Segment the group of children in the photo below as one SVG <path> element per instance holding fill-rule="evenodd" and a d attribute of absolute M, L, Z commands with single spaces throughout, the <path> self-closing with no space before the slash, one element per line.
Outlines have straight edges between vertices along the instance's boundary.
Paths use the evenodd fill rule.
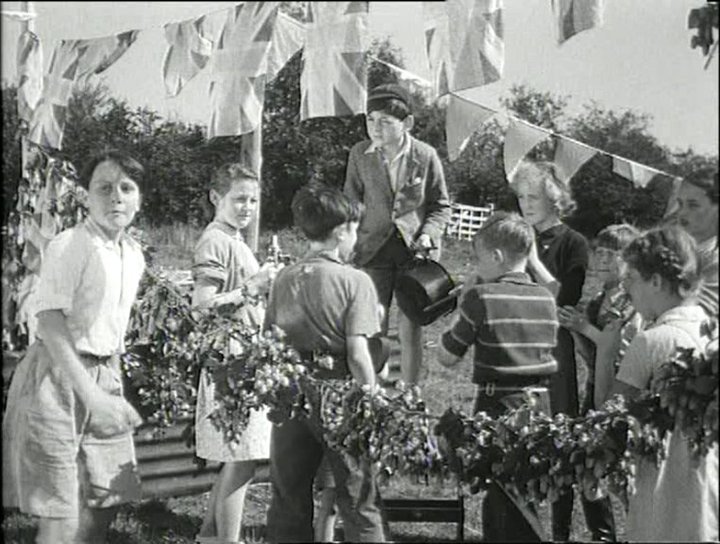
<path fill-rule="evenodd" d="M 629 225 L 613 225 L 599 233 L 591 255 L 604 276 L 602 289 L 578 311 L 591 251 L 585 238 L 561 222 L 573 202 L 549 163 L 523 163 L 511 181 L 521 213 L 496 212 L 473 238 L 477 278 L 467 283 L 451 326 L 441 335 L 436 358 L 441 365 L 453 366 L 474 346 L 472 381 L 477 384 L 476 409 L 496 416 L 526 401 L 549 413 L 576 414 L 600 405 L 615 392 L 630 397 L 649 387 L 655 370 L 679 346 L 700 346 L 701 325 L 708 317 L 717 319 L 717 273 L 718 173 L 704 172 L 682 183 L 676 222 L 641 234 Z M 206 308 L 232 302 L 245 303 L 243 319 L 258 330 L 275 325 L 285 330 L 288 342 L 308 358 L 317 350 L 335 355 L 335 367 L 320 372 L 321 383 L 351 378 L 359 386 L 373 391 L 389 354 L 385 337 L 394 286 L 419 249 L 438 251 L 450 204 L 438 153 L 409 134 L 413 122 L 410 96 L 398 85 L 382 85 L 369 93 L 368 139 L 351 149 L 344 191 L 313 182 L 298 190 L 291 204 L 294 222 L 308 240 L 308 252 L 292 265 L 259 264 L 240 234 L 252 219 L 260 197 L 257 174 L 233 163 L 213 172 L 209 196 L 216 214 L 201 236 L 193 257 L 193 305 Z M 141 419 L 123 397 L 119 361 L 130 310 L 144 265 L 139 247 L 123 232 L 138 210 L 144 172 L 136 160 L 115 151 L 95 158 L 82 179 L 89 191 L 89 219 L 49 242 L 39 284 L 38 337 L 17 369 L 11 385 L 3 428 L 3 503 L 39 517 L 38 543 L 103 542 L 118 504 L 139 499 L 139 482 L 131 435 Z M 268 537 L 272 542 L 311 541 L 330 532 L 327 525 L 313 529 L 313 481 L 333 490 L 322 506 L 328 515 L 336 502 L 348 541 L 383 541 L 388 537 L 373 466 L 326 447 L 319 415 L 325 386 L 310 394 L 311 416 L 272 426 L 263 412 L 254 413 L 240 443 L 227 443 L 209 420 L 215 401 L 211 375 L 202 372 L 196 414 L 197 455 L 224 463 L 212 492 L 197 542 L 239 542 L 245 493 L 260 462 L 270 459 L 272 497 L 268 515 Z M 642 463 L 628 515 L 627 537 L 631 540 L 718 540 L 717 445 L 702 461 L 693 463 L 679 429 L 672 435 L 667 458 L 659 468 Z M 490 541 L 537 540 L 531 506 L 521 507 L 498 486 L 491 486 L 483 502 L 483 536 Z M 402 315 L 398 316 L 403 379 L 416 384 L 422 376 L 422 329 Z M 617 538 L 609 497 L 582 497 L 586 518 L 594 540 L 612 541 Z M 553 539 L 569 540 L 573 497 L 568 493 L 553 504 Z M 585 402 L 578 400 L 576 352 L 590 367 Z M 247 294 L 268 294 L 267 305 L 247 305 Z M 702 276 L 700 303 L 695 295 Z"/>

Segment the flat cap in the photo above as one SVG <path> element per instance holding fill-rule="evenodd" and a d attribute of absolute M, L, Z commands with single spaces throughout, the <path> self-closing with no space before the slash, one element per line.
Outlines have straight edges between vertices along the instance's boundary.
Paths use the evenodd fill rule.
<path fill-rule="evenodd" d="M 407 90 L 400 85 L 396 84 L 383 84 L 378 86 L 377 86 L 370 91 L 367 100 L 372 101 L 380 99 L 395 99 L 401 101 L 410 109 L 412 109 L 412 105 L 410 95 Z"/>

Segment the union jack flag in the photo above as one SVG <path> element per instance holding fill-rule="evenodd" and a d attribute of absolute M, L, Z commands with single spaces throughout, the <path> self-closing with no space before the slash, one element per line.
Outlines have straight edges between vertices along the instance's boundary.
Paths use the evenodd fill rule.
<path fill-rule="evenodd" d="M 67 106 L 74 87 L 74 82 L 77 75 L 79 62 L 79 54 L 77 42 L 63 40 L 55 48 L 48 72 L 43 79 L 43 89 L 41 97 L 34 112 L 28 135 L 28 140 L 45 147 L 60 148 L 65 124 Z"/>
<path fill-rule="evenodd" d="M 41 97 L 42 89 L 43 58 L 41 44 L 38 37 L 32 32 L 27 31 L 20 34 L 18 42 L 17 61 L 18 83 L 17 95 L 18 105 L 18 114 L 21 119 L 27 122 L 31 121 L 32 113 Z"/>
<path fill-rule="evenodd" d="M 33 114 L 29 129 L 28 139 L 38 145 L 60 149 L 65 125 L 67 105 L 76 83 L 86 79 L 92 75 L 101 73 L 119 59 L 136 39 L 138 31 L 130 31 L 124 33 L 103 38 L 84 40 L 62 40 L 55 48 L 49 69 L 43 80 L 43 88 L 41 97 Z"/>
<path fill-rule="evenodd" d="M 206 17 L 202 17 L 181 22 L 164 25 L 165 38 L 170 45 L 166 53 L 163 64 L 162 72 L 167 95 L 173 97 L 178 95 L 186 83 L 205 67 L 212 53 L 212 42 L 206 35 L 205 23 Z"/>
<path fill-rule="evenodd" d="M 368 2 L 310 2 L 304 56 L 304 67 L 301 76 L 301 119 L 324 116 L 336 116 L 353 115 L 365 112 L 367 92 L 366 55 L 369 40 L 368 27 Z"/>
<path fill-rule="evenodd" d="M 502 0 L 448 0 L 444 2 L 423 2 L 423 14 L 425 31 L 426 53 L 436 96 L 442 96 L 451 92 L 485 85 L 501 79 L 504 65 L 504 48 L 502 15 L 503 5 Z"/>
<path fill-rule="evenodd" d="M 262 115 L 267 67 L 267 57 L 280 2 L 246 2 L 228 10 L 228 16 L 212 55 L 212 79 L 210 85 L 211 116 L 208 137 L 240 135 L 255 130 L 261 121 Z"/>
<path fill-rule="evenodd" d="M 604 9 L 603 0 L 552 0 L 552 8 L 557 26 L 557 36 L 558 44 L 562 44 L 565 41 L 578 33 L 598 26 L 602 26 Z"/>

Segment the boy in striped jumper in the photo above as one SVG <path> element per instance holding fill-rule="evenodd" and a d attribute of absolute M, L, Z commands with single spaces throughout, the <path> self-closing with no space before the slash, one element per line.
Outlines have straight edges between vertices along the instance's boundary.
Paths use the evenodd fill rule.
<path fill-rule="evenodd" d="M 477 257 L 476 272 L 481 282 L 469 288 L 462 297 L 454 323 L 440 338 L 439 362 L 449 368 L 460 361 L 470 346 L 474 346 L 474 361 L 473 382 L 478 385 L 474 412 L 484 411 L 493 418 L 530 400 L 541 410 L 550 413 L 547 379 L 559 368 L 551 352 L 556 345 L 558 324 L 554 297 L 549 290 L 533 282 L 525 271 L 529 255 L 535 243 L 533 228 L 519 214 L 496 212 L 474 236 L 473 245 Z M 483 531 L 485 541 L 537 541 L 539 537 L 526 517 L 537 518 L 534 508 L 528 504 L 524 515 L 499 486 L 492 483 L 483 502 Z"/>

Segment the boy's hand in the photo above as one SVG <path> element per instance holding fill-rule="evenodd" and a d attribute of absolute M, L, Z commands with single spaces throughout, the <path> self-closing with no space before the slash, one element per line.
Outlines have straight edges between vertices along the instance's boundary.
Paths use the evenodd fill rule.
<path fill-rule="evenodd" d="M 257 273 L 247 280 L 246 284 L 250 289 L 260 294 L 266 294 L 269 292 L 271 285 L 278 273 L 285 265 L 278 263 L 267 262 L 262 265 Z"/>
<path fill-rule="evenodd" d="M 587 331 L 589 324 L 585 315 L 573 307 L 569 306 L 565 306 L 557 309 L 558 318 L 560 325 L 570 330 L 585 334 Z"/>
<path fill-rule="evenodd" d="M 416 242 L 416 248 L 421 249 L 434 249 L 434 245 L 431 238 L 428 234 L 421 234 L 418 238 Z"/>
<path fill-rule="evenodd" d="M 89 419 L 87 429 L 89 433 L 97 437 L 104 438 L 115 436 L 131 432 L 142 423 L 142 419 L 133 406 L 122 397 L 101 392 L 93 396 L 88 403 Z"/>

